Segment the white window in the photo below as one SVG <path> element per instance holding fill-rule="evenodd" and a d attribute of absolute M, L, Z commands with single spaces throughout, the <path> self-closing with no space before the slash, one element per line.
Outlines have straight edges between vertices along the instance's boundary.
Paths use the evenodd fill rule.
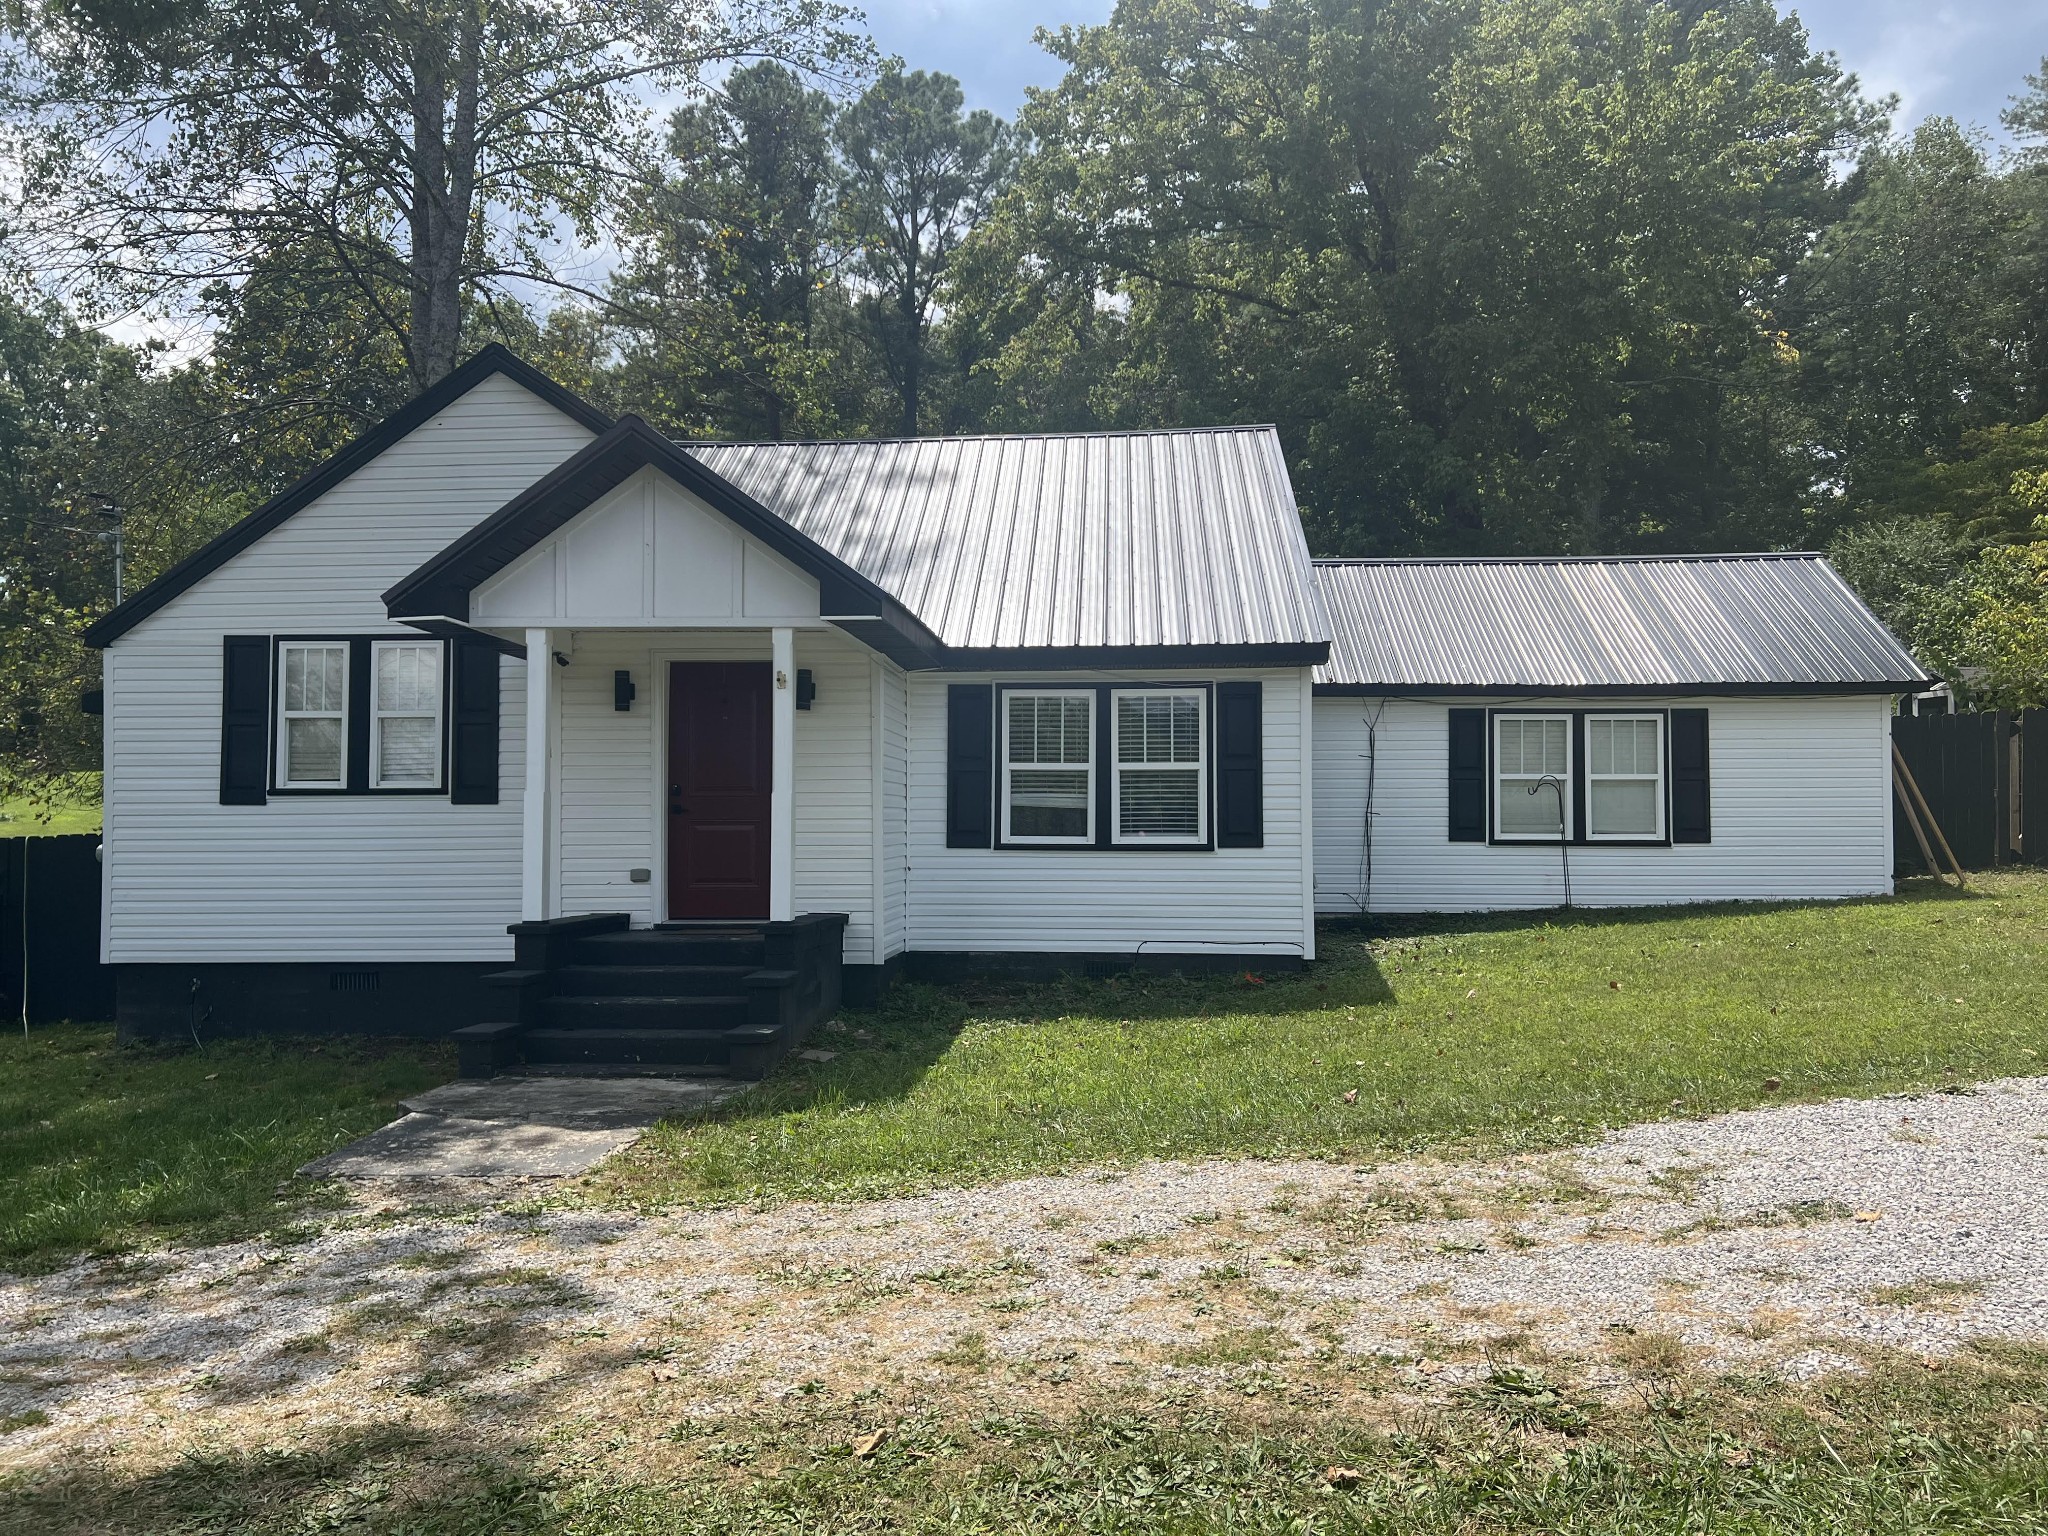
<path fill-rule="evenodd" d="M 1208 737 L 1206 694 L 1152 689 L 1112 691 L 1112 769 L 1113 841 L 1122 844 L 1202 844 L 1207 838 L 1206 754 Z"/>
<path fill-rule="evenodd" d="M 280 788 L 341 788 L 345 787 L 349 646 L 344 642 L 285 642 L 279 646 L 279 723 L 277 777 Z"/>
<path fill-rule="evenodd" d="M 378 642 L 372 646 L 374 670 L 370 750 L 371 782 L 374 788 L 439 788 L 441 773 L 443 674 L 441 642 Z"/>
<path fill-rule="evenodd" d="M 1095 694 L 1092 689 L 1038 692 L 1004 692 L 1002 807 L 1004 842 L 1033 844 L 1082 844 L 1094 842 L 1094 747 Z"/>
<path fill-rule="evenodd" d="M 1587 837 L 1591 839 L 1660 840 L 1664 835 L 1664 777 L 1663 716 L 1653 715 L 1587 716 L 1586 723 Z"/>
<path fill-rule="evenodd" d="M 1570 716 L 1558 715 L 1497 715 L 1495 719 L 1495 837 L 1507 840 L 1556 840 L 1571 833 L 1571 765 Z"/>

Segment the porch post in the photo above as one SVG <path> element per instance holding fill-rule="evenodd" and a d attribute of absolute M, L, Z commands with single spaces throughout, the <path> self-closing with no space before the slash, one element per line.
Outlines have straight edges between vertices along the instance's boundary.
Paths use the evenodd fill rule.
<path fill-rule="evenodd" d="M 779 627 L 772 629 L 772 769 L 769 916 L 771 921 L 786 922 L 794 917 L 793 868 L 793 826 L 795 691 L 796 675 L 792 628 Z"/>
<path fill-rule="evenodd" d="M 534 922 L 549 917 L 548 858 L 550 828 L 552 705 L 555 684 L 552 633 L 544 628 L 526 630 L 525 773 L 523 804 L 521 919 Z"/>

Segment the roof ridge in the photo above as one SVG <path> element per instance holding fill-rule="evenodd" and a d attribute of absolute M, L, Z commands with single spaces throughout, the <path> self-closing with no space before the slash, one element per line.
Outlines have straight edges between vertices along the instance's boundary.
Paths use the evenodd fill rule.
<path fill-rule="evenodd" d="M 1651 563 L 1664 564 L 1775 560 L 1826 560 L 1824 551 L 1754 551 L 1750 552 L 1609 555 L 1605 556 L 1483 556 L 1346 557 L 1312 557 L 1312 564 L 1319 567 L 1421 565 L 1473 566 L 1482 565 L 1539 565 Z"/>
<path fill-rule="evenodd" d="M 855 436 L 835 438 L 723 439 L 670 438 L 684 449 L 720 447 L 796 447 L 925 444 L 998 441 L 1069 441 L 1097 439 L 1278 432 L 1277 423 L 1243 423 L 1238 424 L 1192 427 L 1167 427 L 1078 431 L 957 433 L 911 436 Z"/>

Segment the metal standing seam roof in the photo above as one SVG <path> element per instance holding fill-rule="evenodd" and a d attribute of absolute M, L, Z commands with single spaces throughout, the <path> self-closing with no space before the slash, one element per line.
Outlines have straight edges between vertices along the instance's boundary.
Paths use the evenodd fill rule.
<path fill-rule="evenodd" d="M 692 456 L 902 602 L 951 649 L 1323 645 L 1330 637 L 1277 434 L 1270 426 L 1137 432 L 803 442 L 681 443 Z"/>
<path fill-rule="evenodd" d="M 1819 554 L 1800 553 L 1589 559 L 1373 560 L 1315 562 L 1315 576 L 1336 631 L 1331 656 L 1315 673 L 1317 685 L 1360 691 L 1732 687 L 1820 691 L 1827 687 L 1896 692 L 1932 679 Z"/>

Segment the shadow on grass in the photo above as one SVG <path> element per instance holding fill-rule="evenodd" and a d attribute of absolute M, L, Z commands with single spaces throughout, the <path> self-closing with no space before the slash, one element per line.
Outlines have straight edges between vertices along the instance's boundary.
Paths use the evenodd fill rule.
<path fill-rule="evenodd" d="M 977 980 L 945 985 L 900 983 L 878 1008 L 846 1014 L 837 1031 L 818 1034 L 808 1044 L 834 1054 L 827 1063 L 791 1057 L 766 1081 L 707 1115 L 706 1120 L 739 1123 L 828 1107 L 842 1110 L 905 1099 L 944 1058 L 964 1031 L 982 1023 L 1025 1027 L 1075 1017 L 1139 1026 L 1154 1020 L 1275 1020 L 1332 1008 L 1380 1009 L 1399 1002 L 1392 979 L 1383 967 L 1380 942 L 1535 932 L 1590 932 L 1793 913 L 1971 904 L 1996 899 L 1998 893 L 1975 886 L 1963 891 L 1929 877 L 1900 881 L 1898 895 L 1834 901 L 1722 902 L 1653 907 L 1559 908 L 1454 914 L 1377 914 L 1319 920 L 1319 959 L 1302 972 L 1155 973 L 1132 971 L 1106 976 L 1066 975 L 1050 981 Z"/>
<path fill-rule="evenodd" d="M 391 1531 L 542 1536 L 568 1529 L 568 1517 L 549 1510 L 549 1482 L 535 1472 L 536 1448 L 518 1441 L 492 1445 L 461 1431 L 387 1425 L 348 1428 L 299 1445 L 193 1451 L 149 1472 L 128 1473 L 104 1458 L 78 1458 L 0 1485 L 0 1530 L 66 1536 L 76 1533 L 148 1533 L 152 1536 L 268 1536 L 317 1530 Z"/>

